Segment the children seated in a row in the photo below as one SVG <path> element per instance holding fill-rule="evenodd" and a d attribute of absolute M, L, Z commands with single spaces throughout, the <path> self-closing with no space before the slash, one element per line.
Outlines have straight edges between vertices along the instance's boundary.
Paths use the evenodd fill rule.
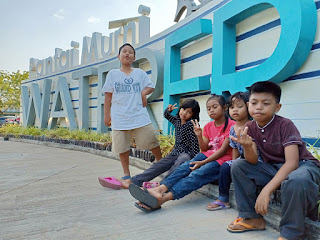
<path fill-rule="evenodd" d="M 230 208 L 229 197 L 229 193 L 231 182 L 231 175 L 230 170 L 232 162 L 239 158 L 243 158 L 243 147 L 238 143 L 230 139 L 230 145 L 232 149 L 232 160 L 226 162 L 222 164 L 220 168 L 219 187 L 219 195 L 218 199 L 207 205 L 207 210 L 211 211 Z M 231 127 L 229 135 L 235 137 L 236 137 L 235 129 L 243 129 L 246 123 L 250 121 L 247 104 L 248 100 L 248 93 L 238 92 L 229 97 L 227 101 L 228 111 L 229 115 L 232 119 L 236 121 L 235 125 Z M 261 157 L 259 155 L 259 161 L 262 161 Z"/>
<path fill-rule="evenodd" d="M 179 199 L 207 184 L 219 179 L 220 166 L 225 162 L 232 159 L 232 151 L 229 145 L 229 133 L 230 129 L 235 123 L 233 120 L 229 119 L 226 113 L 226 105 L 224 97 L 219 95 L 213 95 L 206 102 L 208 116 L 215 121 L 208 122 L 204 127 L 203 134 L 197 120 L 193 121 L 194 129 L 198 139 L 200 147 L 202 152 L 198 154 L 191 160 L 184 163 L 177 168 L 172 174 L 162 181 L 161 185 L 155 188 L 150 189 L 147 191 L 132 183 L 129 187 L 130 192 L 133 197 L 140 201 L 135 203 L 135 206 L 140 209 L 147 212 L 153 211 L 159 209 L 162 204 L 170 200 Z"/>
<path fill-rule="evenodd" d="M 231 172 L 239 215 L 227 228 L 230 232 L 237 233 L 265 229 L 265 221 L 262 216 L 268 213 L 268 207 L 272 193 L 281 186 L 282 214 L 280 225 L 280 235 L 279 240 L 292 239 L 300 239 L 304 232 L 304 222 L 306 215 L 311 219 L 317 219 L 317 205 L 320 180 L 320 164 L 306 148 L 297 129 L 290 120 L 276 115 L 280 108 L 281 89 L 277 84 L 267 81 L 254 83 L 250 89 L 248 108 L 250 114 L 254 120 L 247 122 L 244 128 L 242 124 L 234 128 L 235 136 L 229 137 L 232 141 L 241 145 L 243 149 L 243 158 L 233 162 L 231 166 Z M 159 208 L 164 202 L 183 197 L 204 183 L 208 176 L 201 177 L 205 168 L 210 162 L 203 165 L 208 158 L 203 161 L 192 160 L 183 164 L 165 180 L 161 186 L 147 192 L 132 184 L 129 188 L 131 195 L 142 202 L 135 206 L 145 211 L 153 211 Z M 211 168 L 211 181 L 215 180 L 218 174 L 216 165 Z M 199 139 L 199 134 L 197 134 L 202 151 L 206 139 Z M 257 186 L 264 186 L 261 193 L 257 196 Z M 263 161 L 258 161 L 258 147 Z M 195 175 L 199 175 L 200 184 L 195 181 Z M 195 124 L 195 131 L 199 133 L 199 127 Z M 225 149 L 224 142 L 219 150 Z M 207 102 L 209 116 L 210 102 Z"/>
<path fill-rule="evenodd" d="M 183 163 L 195 157 L 199 150 L 199 146 L 198 142 L 197 137 L 194 132 L 193 127 L 191 120 L 195 120 L 199 121 L 199 117 L 200 109 L 199 105 L 197 101 L 192 99 L 188 99 L 183 102 L 179 108 L 178 112 L 176 116 L 169 114 L 175 109 L 177 109 L 176 104 L 168 106 L 164 112 L 164 117 L 175 126 L 175 144 L 173 149 L 167 156 L 163 158 L 159 161 L 151 165 L 151 167 L 147 169 L 143 172 L 132 177 L 130 183 L 126 182 L 122 182 L 122 187 L 127 189 L 131 182 L 141 187 L 143 183 L 151 180 L 165 172 L 168 171 L 166 178 L 177 168 Z"/>
<path fill-rule="evenodd" d="M 304 221 L 306 216 L 312 219 L 317 218 L 317 207 L 320 179 L 320 162 L 314 158 L 312 154 L 307 150 L 299 132 L 291 120 L 275 114 L 281 109 L 280 99 L 281 95 L 281 88 L 273 82 L 266 81 L 254 83 L 251 87 L 250 91 L 248 107 L 250 115 L 255 120 L 247 123 L 244 129 L 235 128 L 237 137 L 231 137 L 231 140 L 242 145 L 244 150 L 244 158 L 233 162 L 231 169 L 232 180 L 234 185 L 236 201 L 239 212 L 239 217 L 227 227 L 228 231 L 237 233 L 255 230 L 264 230 L 266 224 L 263 217 L 268 211 L 268 207 L 272 193 L 281 186 L 282 216 L 280 223 L 280 239 L 286 239 L 295 240 L 301 238 L 305 230 Z M 263 159 L 263 162 L 258 161 L 258 155 L 257 146 Z M 262 191 L 257 196 L 257 185 L 263 186 Z"/>

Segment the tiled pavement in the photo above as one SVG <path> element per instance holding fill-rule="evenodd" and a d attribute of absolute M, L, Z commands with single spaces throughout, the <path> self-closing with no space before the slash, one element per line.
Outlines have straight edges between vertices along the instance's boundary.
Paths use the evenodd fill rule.
<path fill-rule="evenodd" d="M 101 187 L 97 180 L 97 176 L 115 176 L 120 177 L 122 173 L 119 161 L 88 153 L 19 142 L 4 141 L 0 137 L 0 239 L 89 239 L 125 240 L 130 239 L 136 240 L 141 239 L 203 239 L 235 240 L 250 239 L 277 239 L 279 235 L 277 231 L 269 227 L 264 231 L 233 234 L 226 231 L 226 226 L 233 220 L 237 213 L 234 209 L 212 212 L 207 211 L 204 206 L 213 200 L 198 193 L 193 193 L 180 200 L 167 203 L 158 211 L 147 214 L 137 209 L 134 205 L 134 200 L 126 189 L 114 190 Z M 139 168 L 131 167 L 132 175 L 141 172 Z"/>

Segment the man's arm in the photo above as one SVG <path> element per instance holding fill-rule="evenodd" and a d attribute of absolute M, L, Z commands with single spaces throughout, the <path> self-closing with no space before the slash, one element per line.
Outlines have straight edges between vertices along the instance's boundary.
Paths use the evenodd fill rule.
<path fill-rule="evenodd" d="M 244 156 L 246 160 L 247 161 L 252 164 L 256 164 L 258 161 L 257 146 L 252 140 L 252 145 L 250 146 L 243 146 L 244 150 Z"/>
<path fill-rule="evenodd" d="M 149 87 L 145 87 L 141 92 L 142 104 L 143 102 L 143 107 L 146 107 L 147 105 L 147 100 L 146 96 L 150 94 L 154 91 L 154 88 Z"/>
<path fill-rule="evenodd" d="M 111 105 L 112 93 L 107 92 L 105 93 L 104 108 L 104 121 L 105 125 L 110 127 L 111 125 L 111 113 L 110 115 Z"/>
<path fill-rule="evenodd" d="M 155 89 L 150 87 L 146 87 L 142 90 L 142 94 L 147 95 L 151 94 Z"/>
<path fill-rule="evenodd" d="M 298 145 L 290 145 L 284 148 L 285 156 L 285 162 L 283 165 L 269 183 L 263 188 L 256 201 L 256 203 L 255 208 L 257 213 L 263 215 L 267 214 L 268 210 L 268 205 L 270 201 L 270 197 L 273 191 L 275 191 L 288 176 L 291 172 L 297 169 L 299 165 L 299 154 Z"/>

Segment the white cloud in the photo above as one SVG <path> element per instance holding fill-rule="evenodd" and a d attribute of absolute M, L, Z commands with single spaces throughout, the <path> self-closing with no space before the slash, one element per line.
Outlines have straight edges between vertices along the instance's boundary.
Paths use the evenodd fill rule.
<path fill-rule="evenodd" d="M 60 9 L 54 14 L 53 15 L 53 16 L 60 20 L 64 20 L 65 16 L 65 9 Z"/>
<path fill-rule="evenodd" d="M 97 18 L 93 16 L 90 16 L 88 19 L 88 23 L 95 24 L 100 23 L 100 18 Z"/>

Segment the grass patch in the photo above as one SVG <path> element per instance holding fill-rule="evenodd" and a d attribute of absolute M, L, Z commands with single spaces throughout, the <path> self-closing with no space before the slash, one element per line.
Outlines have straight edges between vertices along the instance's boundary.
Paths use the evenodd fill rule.
<path fill-rule="evenodd" d="M 103 133 L 101 134 L 94 131 L 89 131 L 81 130 L 77 129 L 72 131 L 66 128 L 58 128 L 50 130 L 44 129 L 40 129 L 36 127 L 24 127 L 17 124 L 9 124 L 4 126 L 0 127 L 0 134 L 11 134 L 17 137 L 22 135 L 41 136 L 51 138 L 71 139 L 76 140 L 81 140 L 93 142 L 99 142 L 103 143 L 107 145 L 112 143 L 112 138 L 110 133 Z M 158 138 L 163 158 L 169 153 L 170 153 L 174 147 L 175 141 L 174 135 L 168 135 L 158 134 Z M 132 142 L 132 146 L 135 147 L 134 139 Z"/>
<path fill-rule="evenodd" d="M 318 142 L 320 138 L 318 138 L 315 142 L 315 143 L 311 145 L 311 144 L 308 143 L 308 150 L 312 153 L 314 157 L 320 161 L 320 153 L 319 149 L 318 149 L 315 147 Z"/>

